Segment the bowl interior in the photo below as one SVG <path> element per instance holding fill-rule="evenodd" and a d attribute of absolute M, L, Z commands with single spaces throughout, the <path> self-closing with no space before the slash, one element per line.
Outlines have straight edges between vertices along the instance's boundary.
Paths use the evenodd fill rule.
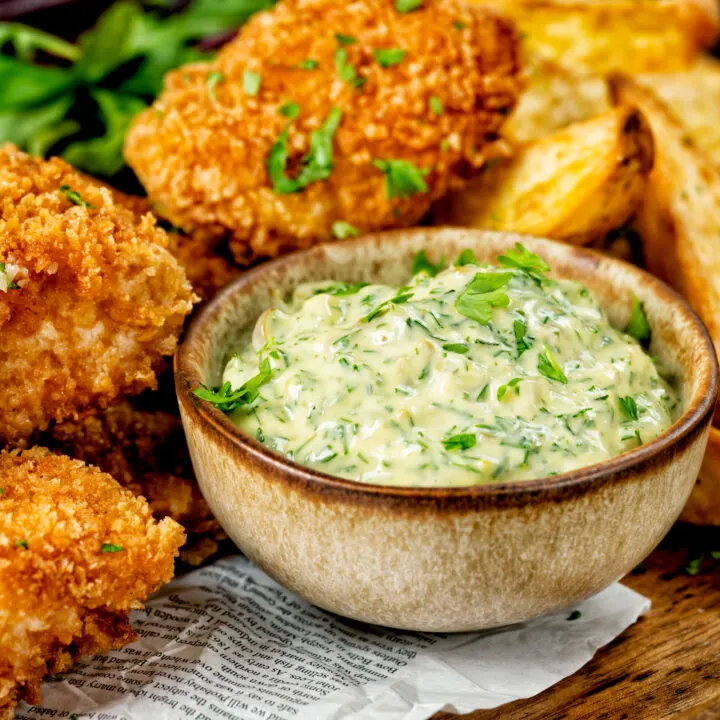
<path fill-rule="evenodd" d="M 717 380 L 717 364 L 712 343 L 701 321 L 688 305 L 662 282 L 629 264 L 583 249 L 547 240 L 513 234 L 451 228 L 420 228 L 366 236 L 360 239 L 319 246 L 273 261 L 248 272 L 224 290 L 195 317 L 176 359 L 178 393 L 222 434 L 296 473 L 359 489 L 386 487 L 353 483 L 301 467 L 276 454 L 240 431 L 222 412 L 192 396 L 192 389 L 202 384 L 217 385 L 230 354 L 247 342 L 257 317 L 280 298 L 288 298 L 299 283 L 322 280 L 379 282 L 398 285 L 408 281 L 413 258 L 423 248 L 430 259 L 454 261 L 463 249 L 471 249 L 480 262 L 491 262 L 519 241 L 549 262 L 552 276 L 576 280 L 587 286 L 604 308 L 614 326 L 624 329 L 630 318 L 633 292 L 643 304 L 653 332 L 649 353 L 661 359 L 663 370 L 680 394 L 681 410 L 673 426 L 653 441 L 596 465 L 540 481 L 528 480 L 472 487 L 475 492 L 520 489 L 529 490 L 537 483 L 557 485 L 590 477 L 595 469 L 614 471 L 666 448 L 701 422 L 714 406 Z M 436 489 L 422 488 L 424 494 Z"/>

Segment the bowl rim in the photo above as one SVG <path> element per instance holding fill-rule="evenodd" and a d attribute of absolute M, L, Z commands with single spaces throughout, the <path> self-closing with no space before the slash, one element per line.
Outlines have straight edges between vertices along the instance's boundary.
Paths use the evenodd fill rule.
<path fill-rule="evenodd" d="M 709 361 L 703 368 L 700 384 L 684 411 L 668 429 L 648 443 L 588 466 L 555 475 L 535 479 L 452 487 L 398 486 L 364 483 L 338 477 L 295 463 L 244 433 L 219 409 L 195 396 L 193 392 L 202 382 L 190 360 L 194 347 L 202 343 L 206 331 L 218 318 L 227 304 L 265 273 L 275 270 L 282 271 L 305 258 L 322 254 L 327 245 L 318 245 L 282 256 L 248 270 L 225 287 L 193 317 L 174 357 L 175 388 L 180 405 L 195 415 L 203 426 L 246 455 L 262 468 L 297 486 L 317 491 L 326 496 L 337 495 L 363 501 L 414 502 L 457 506 L 486 501 L 517 501 L 539 496 L 572 494 L 618 477 L 627 477 L 640 465 L 659 460 L 674 446 L 687 439 L 713 412 L 718 390 L 718 361 L 710 335 L 698 315 L 678 293 L 654 276 L 634 265 L 589 249 L 531 236 L 469 228 L 434 226 L 386 231 L 332 243 L 332 247 L 361 248 L 367 244 L 406 239 L 410 236 L 420 236 L 428 243 L 434 232 L 460 231 L 463 235 L 478 234 L 521 241 L 531 249 L 549 245 L 568 254 L 570 262 L 600 259 L 608 265 L 619 264 L 638 274 L 664 303 L 681 312 L 702 344 Z"/>

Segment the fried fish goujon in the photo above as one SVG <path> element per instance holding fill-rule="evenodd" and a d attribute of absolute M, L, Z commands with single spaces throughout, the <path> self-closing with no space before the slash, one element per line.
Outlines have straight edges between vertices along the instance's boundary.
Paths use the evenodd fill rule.
<path fill-rule="evenodd" d="M 122 394 L 134 393 L 156 384 L 156 371 L 163 365 L 163 356 L 173 354 L 184 320 L 196 298 L 181 266 L 168 250 L 167 234 L 157 227 L 151 214 L 140 215 L 118 193 L 80 174 L 58 158 L 43 162 L 8 145 L 0 147 L 0 376 L 0 441 L 15 442 L 28 437 L 34 430 L 46 428 L 52 420 L 77 417 L 78 412 L 92 406 L 103 407 Z"/>
<path fill-rule="evenodd" d="M 174 558 L 185 538 L 181 527 L 169 518 L 156 523 L 145 500 L 134 496 L 98 469 L 38 447 L 27 451 L 0 454 L 0 666 L 0 719 L 12 718 L 15 705 L 22 699 L 32 704 L 40 702 L 40 684 L 44 675 L 66 671 L 78 657 L 117 648 L 137 639 L 128 621 L 128 612 L 173 576 Z"/>
<path fill-rule="evenodd" d="M 200 231 L 205 237 L 229 234 L 231 249 L 241 264 L 347 234 L 415 224 L 447 189 L 457 187 L 494 152 L 491 146 L 519 93 L 518 40 L 511 24 L 486 9 L 466 6 L 455 0 L 427 0 L 411 12 L 397 11 L 395 0 L 285 0 L 269 12 L 256 14 L 212 63 L 190 64 L 167 75 L 165 89 L 152 107 L 139 115 L 126 138 L 125 155 L 153 200 L 156 211 L 187 231 Z"/>

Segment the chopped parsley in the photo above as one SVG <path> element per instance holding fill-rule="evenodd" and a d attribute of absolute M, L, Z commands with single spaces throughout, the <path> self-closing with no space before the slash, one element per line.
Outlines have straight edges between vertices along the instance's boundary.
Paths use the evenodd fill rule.
<path fill-rule="evenodd" d="M 114 553 L 121 552 L 125 549 L 121 546 L 116 544 L 108 543 L 103 543 L 101 547 L 101 553 Z"/>
<path fill-rule="evenodd" d="M 522 244 L 518 242 L 513 249 L 508 250 L 506 255 L 502 255 L 497 258 L 500 265 L 506 267 L 519 270 L 527 274 L 536 279 L 540 279 L 544 278 L 544 274 L 551 269 L 546 262 L 537 255 L 527 250 Z"/>
<path fill-rule="evenodd" d="M 464 450 L 473 448 L 476 444 L 476 435 L 468 433 L 454 435 L 442 441 L 446 450 Z"/>
<path fill-rule="evenodd" d="M 395 0 L 395 7 L 398 12 L 402 13 L 406 13 L 411 12 L 417 9 L 422 6 L 424 0 Z"/>
<path fill-rule="evenodd" d="M 543 375 L 549 379 L 564 384 L 568 384 L 568 380 L 549 348 L 546 345 L 544 350 L 538 357 L 538 371 Z"/>
<path fill-rule="evenodd" d="M 578 610 L 573 610 L 567 618 L 568 621 L 574 621 L 581 618 L 582 616 L 582 612 Z"/>
<path fill-rule="evenodd" d="M 292 119 L 296 118 L 299 114 L 300 110 L 299 104 L 292 102 L 282 105 L 279 109 L 279 113 L 285 117 Z"/>
<path fill-rule="evenodd" d="M 466 249 L 461 252 L 455 264 L 456 267 L 463 267 L 469 265 L 477 265 L 479 264 L 472 250 Z"/>
<path fill-rule="evenodd" d="M 497 394 L 497 398 L 500 402 L 505 397 L 508 391 L 514 389 L 516 395 L 519 395 L 520 391 L 519 384 L 523 378 L 514 378 L 506 384 L 502 385 L 498 389 Z"/>
<path fill-rule="evenodd" d="M 340 33 L 336 33 L 335 36 L 336 41 L 342 46 L 346 46 L 355 44 L 358 40 L 354 37 L 349 35 L 345 35 Z"/>
<path fill-rule="evenodd" d="M 444 108 L 443 104 L 441 100 L 438 96 L 432 95 L 429 100 L 429 107 L 433 114 L 440 116 L 444 114 Z"/>
<path fill-rule="evenodd" d="M 332 171 L 333 167 L 333 137 L 342 119 L 342 110 L 334 106 L 330 111 L 323 125 L 318 129 L 311 132 L 310 139 L 310 149 L 296 178 L 290 178 L 285 173 L 288 157 L 288 145 L 289 123 L 284 129 L 272 147 L 267 159 L 267 170 L 273 184 L 274 191 L 280 194 L 296 193 L 311 183 L 327 179 Z"/>
<path fill-rule="evenodd" d="M 206 84 L 208 89 L 208 94 L 210 98 L 214 101 L 216 101 L 216 86 L 221 83 L 225 81 L 225 74 L 219 71 L 211 71 L 208 75 L 206 80 Z"/>
<path fill-rule="evenodd" d="M 17 540 L 16 538 L 15 542 L 15 546 L 18 547 L 22 547 L 27 550 L 29 547 L 28 541 L 27 539 L 21 540 Z"/>
<path fill-rule="evenodd" d="M 337 73 L 341 80 L 357 88 L 361 87 L 366 81 L 365 77 L 358 76 L 357 72 L 354 66 L 348 62 L 348 55 L 345 47 L 339 47 L 335 54 L 335 64 Z"/>
<path fill-rule="evenodd" d="M 272 371 L 269 361 L 266 357 L 259 365 L 259 372 L 236 390 L 232 390 L 228 381 L 221 386 L 214 389 L 203 386 L 192 391 L 196 396 L 213 404 L 220 410 L 226 413 L 230 412 L 239 406 L 252 403 L 259 396 L 259 388 L 270 380 L 272 376 Z"/>
<path fill-rule="evenodd" d="M 460 314 L 475 320 L 481 324 L 486 325 L 492 317 L 493 307 L 508 307 L 509 299 L 507 292 L 507 286 L 513 275 L 509 272 L 488 272 L 486 273 L 476 273 L 473 279 L 458 296 L 455 302 L 455 307 Z"/>
<path fill-rule="evenodd" d="M 620 408 L 624 416 L 628 419 L 634 421 L 638 421 L 638 407 L 636 401 L 630 395 L 625 397 L 620 397 L 618 400 Z"/>
<path fill-rule="evenodd" d="M 317 60 L 309 58 L 298 63 L 296 67 L 301 70 L 313 70 L 317 68 L 319 64 Z"/>
<path fill-rule="evenodd" d="M 389 199 L 410 197 L 415 194 L 428 192 L 428 188 L 423 178 L 427 174 L 428 170 L 418 168 L 406 160 L 388 160 L 374 159 L 371 163 L 385 175 L 386 194 Z"/>
<path fill-rule="evenodd" d="M 89 208 L 94 208 L 94 206 L 84 200 L 78 192 L 72 189 L 69 185 L 65 184 L 60 187 L 59 189 L 66 197 L 71 203 L 77 206 L 83 206 Z"/>
<path fill-rule="evenodd" d="M 339 283 L 335 285 L 315 290 L 313 294 L 327 294 L 339 296 L 347 296 L 356 294 L 363 288 L 368 286 L 368 283 L 364 282 L 359 282 L 357 283 Z"/>
<path fill-rule="evenodd" d="M 354 226 L 347 222 L 343 221 L 337 221 L 332 224 L 332 232 L 334 237 L 338 239 L 344 239 L 354 237 L 358 237 L 359 231 Z"/>
<path fill-rule="evenodd" d="M 642 305 L 636 296 L 632 293 L 632 310 L 630 320 L 625 332 L 637 340 L 644 345 L 649 344 L 651 333 L 651 329 Z"/>
<path fill-rule="evenodd" d="M 385 49 L 377 49 L 373 51 L 373 55 L 377 63 L 383 67 L 387 68 L 399 64 L 405 57 L 408 51 L 398 48 L 387 48 Z"/>
<path fill-rule="evenodd" d="M 457 21 L 453 21 L 452 25 L 454 29 L 461 31 L 462 30 L 466 27 L 466 24 L 460 21 L 455 20 Z"/>
<path fill-rule="evenodd" d="M 425 250 L 420 250 L 414 258 L 411 271 L 413 276 L 423 271 L 433 278 L 439 272 L 445 268 L 445 263 L 441 260 L 438 264 L 433 264 L 427 257 Z"/>
<path fill-rule="evenodd" d="M 527 338 L 526 340 L 527 326 L 522 320 L 515 320 L 513 323 L 513 331 L 516 343 L 517 353 L 517 357 L 519 357 L 527 350 L 531 347 L 531 344 Z"/>
<path fill-rule="evenodd" d="M 9 279 L 7 274 L 6 267 L 4 262 L 0 262 L 0 291 L 9 290 L 19 289 L 20 286 L 12 280 Z"/>
<path fill-rule="evenodd" d="M 467 344 L 457 343 L 448 343 L 442 345 L 443 350 L 447 351 L 461 354 L 465 354 L 469 352 L 469 347 Z"/>
<path fill-rule="evenodd" d="M 250 96 L 255 96 L 258 94 L 262 81 L 262 76 L 258 73 L 249 70 L 245 70 L 242 77 L 243 91 Z"/>

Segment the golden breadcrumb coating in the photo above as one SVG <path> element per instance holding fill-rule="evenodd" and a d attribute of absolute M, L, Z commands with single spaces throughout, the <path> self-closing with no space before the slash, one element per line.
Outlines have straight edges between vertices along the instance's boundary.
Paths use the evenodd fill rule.
<path fill-rule="evenodd" d="M 125 155 L 151 197 L 156 211 L 187 231 L 201 230 L 212 237 L 229 233 L 232 252 L 241 263 L 333 238 L 332 223 L 344 220 L 361 232 L 415 224 L 447 189 L 457 187 L 486 160 L 503 121 L 514 105 L 519 91 L 517 36 L 509 23 L 483 8 L 466 6 L 455 0 L 427 0 L 413 12 L 399 13 L 393 0 L 284 0 L 271 11 L 255 15 L 211 63 L 190 64 L 168 74 L 164 90 L 152 107 L 137 117 L 126 139 Z M 274 191 L 267 167 L 270 151 L 288 126 L 287 176 L 295 178 L 309 150 L 312 132 L 328 121 L 334 108 L 342 109 L 342 119 L 332 139 L 334 168 L 327 179 L 308 184 L 302 191 L 283 194 Z M 405 160 L 423 171 L 427 191 L 389 199 L 384 174 L 372 160 Z M 375 57 L 382 50 L 405 51 L 401 61 L 386 66 L 397 57 Z M 298 105 L 297 118 L 292 116 L 291 102 Z"/>
<path fill-rule="evenodd" d="M 133 393 L 156 385 L 156 373 L 166 355 L 173 354 L 185 318 L 196 298 L 181 266 L 168 250 L 168 238 L 150 213 L 139 216 L 131 203 L 100 183 L 79 174 L 57 157 L 47 162 L 26 155 L 10 145 L 0 146 L 0 271 L 0 388 L 0 440 L 16 442 L 56 420 L 72 417 L 89 406 L 104 406 L 122 394 Z"/>
<path fill-rule="evenodd" d="M 198 564 L 218 550 L 218 540 L 226 537 L 205 501 L 195 480 L 180 418 L 168 412 L 138 410 L 128 402 L 124 401 L 103 411 L 98 411 L 78 421 L 69 421 L 55 425 L 39 441 L 52 449 L 96 466 L 133 492 L 146 498 L 155 518 L 168 516 L 183 526 L 188 534 L 188 542 L 181 550 L 181 558 L 191 564 Z"/>
<path fill-rule="evenodd" d="M 0 717 L 12 717 L 15 704 L 22 699 L 34 705 L 40 701 L 40 682 L 45 675 L 67 670 L 79 656 L 117 648 L 136 639 L 128 620 L 128 612 L 173 576 L 175 555 L 185 538 L 181 527 L 171 520 L 155 521 L 145 500 L 135 496 L 98 469 L 39 447 L 23 452 L 0 453 L 0 659 Z"/>

